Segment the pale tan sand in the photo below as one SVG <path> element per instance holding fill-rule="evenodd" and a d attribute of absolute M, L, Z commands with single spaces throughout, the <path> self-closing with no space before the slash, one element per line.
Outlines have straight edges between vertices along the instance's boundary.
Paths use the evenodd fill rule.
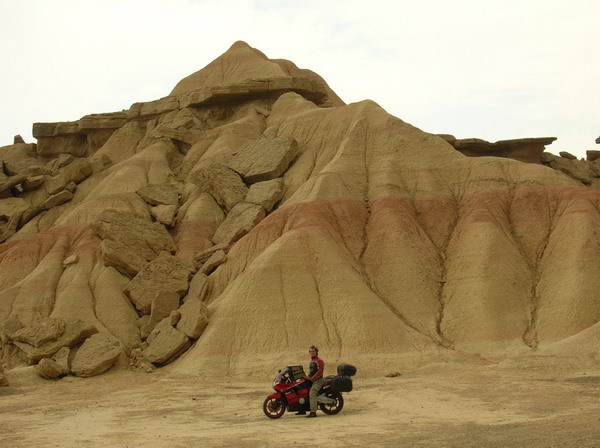
<path fill-rule="evenodd" d="M 310 420 L 287 413 L 280 420 L 269 420 L 262 414 L 261 405 L 270 388 L 270 377 L 263 382 L 206 382 L 195 377 L 168 376 L 158 373 L 142 375 L 122 370 L 87 380 L 70 377 L 58 381 L 0 389 L 0 446 L 5 447 L 176 447 L 202 446 L 261 447 L 303 446 L 352 447 L 376 446 L 439 447 L 517 447 L 521 448 L 574 447 L 600 447 L 600 370 L 555 368 L 522 369 L 494 366 L 467 367 L 449 364 L 438 364 L 393 378 L 355 379 L 355 391 L 345 395 L 346 406 L 338 416 L 326 416 L 319 412 L 319 418 Z"/>

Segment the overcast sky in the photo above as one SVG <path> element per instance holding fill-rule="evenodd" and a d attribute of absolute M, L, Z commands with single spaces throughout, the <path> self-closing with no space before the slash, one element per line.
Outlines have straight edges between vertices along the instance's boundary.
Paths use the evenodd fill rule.
<path fill-rule="evenodd" d="M 600 1 L 596 0 L 371 0 L 367 1 L 153 0 L 0 0 L 0 146 L 12 144 L 14 134 L 20 134 L 30 143 L 32 122 L 75 121 L 85 114 L 127 110 L 132 103 L 157 99 L 167 95 L 180 79 L 198 70 L 227 50 L 236 40 L 242 40 L 273 58 L 283 58 L 319 73 L 346 103 L 372 99 L 392 114 L 428 132 L 453 134 L 458 138 L 476 137 L 491 141 L 516 138 L 554 136 L 559 139 L 547 149 L 552 152 L 567 151 L 584 158 L 586 149 L 600 149 L 595 140 L 600 134 Z"/>

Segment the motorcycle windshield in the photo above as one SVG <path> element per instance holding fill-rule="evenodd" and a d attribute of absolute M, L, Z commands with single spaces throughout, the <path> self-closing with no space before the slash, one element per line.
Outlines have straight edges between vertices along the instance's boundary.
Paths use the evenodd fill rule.
<path fill-rule="evenodd" d="M 285 368 L 278 373 L 273 382 L 273 384 L 278 384 L 284 382 L 285 382 L 285 377 L 289 377 L 289 368 Z"/>

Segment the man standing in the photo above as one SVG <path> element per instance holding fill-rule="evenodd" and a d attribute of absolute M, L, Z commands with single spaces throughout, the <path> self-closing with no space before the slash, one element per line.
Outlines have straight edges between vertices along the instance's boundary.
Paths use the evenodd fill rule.
<path fill-rule="evenodd" d="M 318 356 L 318 348 L 314 345 L 309 348 L 309 353 L 311 357 L 311 361 L 309 367 L 309 375 L 304 378 L 313 382 L 309 393 L 310 401 L 310 412 L 307 418 L 312 418 L 317 417 L 316 413 L 317 409 L 317 395 L 324 381 L 323 377 L 324 369 L 324 363 Z"/>

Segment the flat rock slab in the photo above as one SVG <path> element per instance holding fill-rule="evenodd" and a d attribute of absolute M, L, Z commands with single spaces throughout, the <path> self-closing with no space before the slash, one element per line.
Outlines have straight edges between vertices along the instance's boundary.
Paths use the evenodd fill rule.
<path fill-rule="evenodd" d="M 190 286 L 185 300 L 192 300 L 196 299 L 198 300 L 202 300 L 207 289 L 208 283 L 208 276 L 203 273 L 199 272 L 195 274 L 190 283 Z"/>
<path fill-rule="evenodd" d="M 191 177 L 191 181 L 200 187 L 200 189 L 212 195 L 216 202 L 227 210 L 231 210 L 235 205 L 245 200 L 248 191 L 247 187 L 238 174 L 230 168 L 222 164 L 213 164 L 202 168 L 192 173 Z"/>
<path fill-rule="evenodd" d="M 146 349 L 142 352 L 142 356 L 148 361 L 153 364 L 165 364 L 173 360 L 189 348 L 190 342 L 188 338 L 183 332 L 179 331 L 171 326 L 164 326 L 156 333 Z"/>
<path fill-rule="evenodd" d="M 271 180 L 281 176 L 287 169 L 289 165 L 298 153 L 299 149 L 296 140 L 286 137 L 282 137 L 263 136 L 260 138 L 246 143 L 228 164 L 229 167 L 241 175 L 244 180 L 249 183 Z"/>
<path fill-rule="evenodd" d="M 91 224 L 104 241 L 102 245 L 104 264 L 112 266 L 126 275 L 134 276 L 150 261 L 154 260 L 162 250 L 170 252 L 175 251 L 175 245 L 171 236 L 161 224 L 138 217 L 131 214 L 110 209 L 102 212 L 96 221 Z"/>
<path fill-rule="evenodd" d="M 71 369 L 76 376 L 83 377 L 89 377 L 99 375 L 112 367 L 121 353 L 121 349 L 117 343 L 112 341 L 105 336 L 96 334 L 85 341 L 75 355 L 72 362 Z"/>
<path fill-rule="evenodd" d="M 36 348 L 48 343 L 58 340 L 65 333 L 66 324 L 64 320 L 52 318 L 46 318 L 30 326 L 25 326 L 9 335 L 11 339 L 29 344 Z"/>
<path fill-rule="evenodd" d="M 184 333 L 189 337 L 193 339 L 198 339 L 201 335 L 208 324 L 208 312 L 206 304 L 200 300 L 192 299 L 194 300 L 189 300 L 184 303 L 179 310 L 181 314 L 181 317 L 176 328 L 180 331 Z"/>
<path fill-rule="evenodd" d="M 162 252 L 159 256 L 151 262 L 145 265 L 139 272 L 130 282 L 125 290 L 138 310 L 145 314 L 150 314 L 153 300 L 159 290 L 174 293 L 181 297 L 186 294 L 189 286 L 189 280 L 191 269 L 186 263 L 179 258 L 171 255 L 167 252 Z"/>
<path fill-rule="evenodd" d="M 249 189 L 245 202 L 261 205 L 267 213 L 271 211 L 276 203 L 283 197 L 283 178 L 277 178 L 269 181 L 259 182 L 252 185 Z"/>
<path fill-rule="evenodd" d="M 221 223 L 212 239 L 215 244 L 224 244 L 229 245 L 236 241 L 245 235 L 265 217 L 265 211 L 262 206 L 245 202 L 237 205 L 230 211 L 225 220 Z"/>
<path fill-rule="evenodd" d="M 226 244 L 217 244 L 199 253 L 195 256 L 195 261 L 198 263 L 203 263 L 211 257 L 216 251 L 220 250 L 227 251 L 228 249 L 228 245 Z"/>
<path fill-rule="evenodd" d="M 227 257 L 226 253 L 222 250 L 218 250 L 205 262 L 203 264 L 199 270 L 197 275 L 207 275 L 211 273 L 214 269 L 227 261 Z"/>
<path fill-rule="evenodd" d="M 168 185 L 154 184 L 149 184 L 137 190 L 137 193 L 144 201 L 153 206 L 164 205 L 177 205 L 179 202 L 179 194 L 176 189 Z"/>
<path fill-rule="evenodd" d="M 48 358 L 52 356 L 64 347 L 72 347 L 85 339 L 98 332 L 95 326 L 84 322 L 78 319 L 68 318 L 64 318 L 65 329 L 63 334 L 56 340 L 47 342 L 37 347 L 25 342 L 17 341 L 13 343 L 24 352 L 27 360 L 30 364 L 34 364 L 44 358 Z"/>

